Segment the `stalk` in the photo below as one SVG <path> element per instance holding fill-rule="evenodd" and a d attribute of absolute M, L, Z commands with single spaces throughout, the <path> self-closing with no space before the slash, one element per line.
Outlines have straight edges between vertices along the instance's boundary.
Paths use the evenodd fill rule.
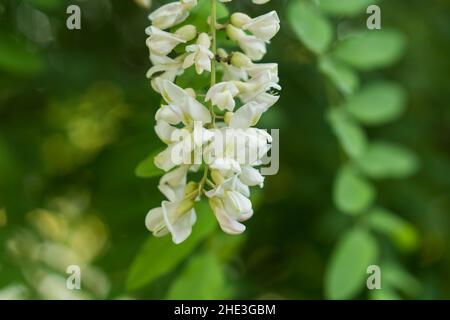
<path fill-rule="evenodd" d="M 210 5 L 211 9 L 210 22 L 211 49 L 214 55 L 214 57 L 211 62 L 211 75 L 210 88 L 216 84 L 216 61 L 215 57 L 217 53 L 217 37 L 216 33 L 217 29 L 217 9 L 216 0 L 211 0 Z M 204 191 L 204 187 L 208 179 L 209 170 L 209 166 L 205 164 L 205 168 L 203 176 L 199 184 L 199 187 L 198 191 L 201 195 Z M 212 103 L 211 101 L 209 108 L 211 114 L 212 120 L 212 127 L 215 128 L 216 115 L 215 115 Z"/>

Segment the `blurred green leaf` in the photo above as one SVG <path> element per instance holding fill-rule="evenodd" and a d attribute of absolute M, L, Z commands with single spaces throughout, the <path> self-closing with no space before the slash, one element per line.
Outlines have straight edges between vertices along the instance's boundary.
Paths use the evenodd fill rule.
<path fill-rule="evenodd" d="M 135 170 L 136 177 L 137 176 L 143 178 L 149 178 L 161 176 L 164 172 L 155 165 L 154 160 L 155 156 L 159 154 L 162 150 L 158 150 L 151 153 L 146 159 L 139 163 Z"/>
<path fill-rule="evenodd" d="M 385 234 L 392 239 L 395 244 L 401 249 L 407 251 L 414 250 L 418 245 L 419 240 L 416 228 L 413 225 L 397 215 L 383 208 L 373 208 L 368 214 L 368 221 L 370 226 L 375 230 Z"/>
<path fill-rule="evenodd" d="M 347 299 L 355 297 L 366 285 L 367 271 L 367 267 L 377 262 L 378 252 L 378 246 L 376 241 L 368 231 L 361 229 L 353 229 L 344 234 L 334 250 L 325 277 L 325 293 L 328 299 Z"/>
<path fill-rule="evenodd" d="M 364 173 L 373 178 L 404 178 L 412 175 L 419 169 L 419 161 L 413 152 L 402 146 L 386 142 L 374 142 L 368 146 L 367 150 L 361 157 L 357 159 L 357 164 Z"/>
<path fill-rule="evenodd" d="M 222 261 L 229 260 L 236 256 L 238 252 L 245 242 L 247 237 L 246 238 L 246 233 L 238 236 L 234 236 L 226 234 L 222 232 L 217 234 L 213 237 L 208 245 L 209 252 L 214 252 L 217 257 Z M 253 205 L 255 203 L 252 201 Z"/>
<path fill-rule="evenodd" d="M 0 210 L 5 203 L 1 203 L 9 196 L 7 191 L 11 191 L 12 185 L 17 179 L 16 175 L 18 170 L 17 165 L 17 161 L 14 156 L 11 152 L 10 148 L 5 140 L 0 133 Z"/>
<path fill-rule="evenodd" d="M 335 15 L 341 15 L 350 16 L 365 13 L 368 6 L 372 4 L 375 4 L 376 0 L 319 0 L 319 7 L 328 13 Z"/>
<path fill-rule="evenodd" d="M 52 11 L 61 8 L 65 4 L 65 0 L 25 0 L 37 8 L 40 9 L 47 11 Z"/>
<path fill-rule="evenodd" d="M 316 53 L 324 53 L 328 48 L 333 38 L 333 29 L 327 18 L 323 16 L 318 8 L 307 2 L 298 0 L 296 1 L 292 1 L 288 11 L 288 16 L 289 22 L 293 30 L 306 47 Z"/>
<path fill-rule="evenodd" d="M 394 262 L 387 262 L 381 264 L 382 277 L 383 281 L 383 287 L 388 288 L 399 290 L 408 295 L 412 297 L 418 293 L 421 289 L 421 285 L 417 279 L 416 279 L 410 274 L 400 265 Z"/>
<path fill-rule="evenodd" d="M 358 89 L 359 85 L 359 79 L 357 73 L 349 67 L 342 63 L 336 61 L 330 57 L 325 56 L 319 59 L 319 68 L 334 84 L 343 94 L 348 95 L 354 93 Z"/>
<path fill-rule="evenodd" d="M 363 177 L 355 172 L 356 171 L 348 166 L 344 166 L 339 172 L 336 179 L 334 187 L 334 201 L 338 209 L 343 212 L 354 215 L 363 213 L 366 210 L 371 206 L 375 198 L 376 192 L 374 188 L 369 181 L 368 181 Z"/>
<path fill-rule="evenodd" d="M 164 275 L 172 270 L 187 257 L 188 257 L 199 244 L 203 240 L 214 230 L 217 224 L 206 202 L 200 202 L 196 207 L 197 216 L 198 216 L 197 222 L 193 227 L 193 231 L 190 237 L 186 241 L 176 246 L 172 241 L 170 236 L 159 238 L 150 236 L 138 253 L 131 265 L 127 280 L 127 286 L 128 290 L 136 290 L 150 284 L 158 278 Z"/>
<path fill-rule="evenodd" d="M 361 127 L 354 121 L 341 109 L 333 109 L 328 113 L 327 117 L 330 124 L 342 147 L 349 156 L 354 157 L 358 157 L 362 156 L 365 152 L 367 145 L 367 138 L 365 133 Z"/>
<path fill-rule="evenodd" d="M 4 33 L 0 33 L 0 70 L 4 70 L 19 75 L 35 75 L 42 71 L 44 67 L 44 63 L 41 57 L 38 53 L 30 51 L 25 42 L 23 42 Z"/>
<path fill-rule="evenodd" d="M 375 300 L 402 300 L 402 298 L 396 291 L 391 288 L 386 288 L 382 287 L 381 289 L 373 290 L 371 290 L 370 295 L 370 299 Z"/>
<path fill-rule="evenodd" d="M 223 271 L 218 260 L 214 255 L 207 254 L 203 254 L 198 256 L 193 257 L 179 276 L 174 282 L 170 288 L 168 294 L 167 299 L 176 300 L 192 299 L 196 300 L 215 299 L 222 299 L 226 298 L 226 293 L 225 286 L 226 284 Z"/>
<path fill-rule="evenodd" d="M 398 84 L 390 82 L 377 82 L 363 89 L 359 92 L 349 98 L 346 104 L 346 108 L 350 114 L 363 123 L 369 125 L 376 125 L 383 124 L 396 119 L 402 114 L 405 109 L 406 98 L 406 94 L 403 88 Z"/>
<path fill-rule="evenodd" d="M 396 31 L 384 29 L 380 31 L 366 31 L 350 37 L 340 42 L 334 50 L 333 55 L 345 62 L 357 68 L 364 70 L 368 70 L 381 67 L 389 66 L 398 60 L 403 54 L 406 42 L 404 35 Z"/>

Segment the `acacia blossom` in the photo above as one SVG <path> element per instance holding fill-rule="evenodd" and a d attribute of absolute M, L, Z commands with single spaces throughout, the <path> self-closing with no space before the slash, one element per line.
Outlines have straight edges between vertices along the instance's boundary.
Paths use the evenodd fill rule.
<path fill-rule="evenodd" d="M 205 196 L 223 232 L 235 235 L 244 232 L 246 227 L 243 223 L 254 215 L 250 188 L 264 185 L 264 178 L 259 169 L 271 147 L 272 136 L 264 130 L 255 127 L 262 115 L 278 101 L 279 97 L 272 92 L 280 90 L 277 63 L 255 63 L 263 58 L 267 51 L 267 45 L 280 29 L 280 21 L 275 11 L 254 18 L 242 13 L 234 13 L 223 27 L 217 27 L 214 9 L 207 22 L 210 26 L 210 33 L 196 31 L 199 26 L 184 23 L 192 11 L 199 5 L 197 0 L 181 0 L 164 5 L 148 16 L 152 24 L 146 30 L 150 59 L 153 65 L 147 73 L 153 89 L 161 94 L 163 102 L 155 114 L 156 125 L 154 129 L 158 137 L 166 144 L 166 148 L 155 157 L 154 164 L 166 173 L 160 179 L 158 188 L 165 197 L 160 206 L 149 211 L 146 217 L 146 227 L 157 237 L 171 234 L 174 243 L 181 243 L 189 237 L 197 220 L 195 204 Z M 210 87 L 181 88 L 178 82 L 191 67 L 197 74 L 210 73 Z M 217 32 L 225 32 L 241 51 L 228 52 L 217 46 Z M 252 0 L 256 4 L 264 4 L 270 0 Z M 216 80 L 217 70 L 222 70 L 222 79 Z M 225 3 L 233 0 L 216 0 Z M 212 0 L 211 5 L 215 8 L 217 4 Z M 196 179 L 190 176 L 203 176 Z"/>

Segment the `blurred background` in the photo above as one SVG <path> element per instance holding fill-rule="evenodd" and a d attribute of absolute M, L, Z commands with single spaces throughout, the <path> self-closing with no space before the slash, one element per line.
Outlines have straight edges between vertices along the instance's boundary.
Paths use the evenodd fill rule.
<path fill-rule="evenodd" d="M 159 206 L 163 196 L 157 191 L 158 177 L 140 178 L 135 175 L 135 166 L 162 146 L 153 130 L 155 113 L 161 100 L 144 75 L 150 66 L 144 30 L 149 24 L 147 1 L 99 0 L 74 1 L 54 0 L 0 0 L 0 299 L 152 299 L 263 298 L 286 299 L 320 299 L 340 296 L 327 293 L 327 275 L 336 256 L 336 246 L 345 230 L 354 224 L 354 217 L 340 213 L 333 204 L 333 184 L 342 159 L 338 143 L 326 119 L 329 103 L 326 97 L 326 83 L 317 66 L 316 58 L 298 37 L 288 10 L 295 0 L 274 0 L 263 6 L 256 6 L 249 1 L 233 1 L 229 6 L 231 12 L 242 11 L 254 16 L 276 9 L 282 21 L 282 29 L 270 45 L 265 61 L 278 62 L 282 89 L 280 102 L 262 117 L 261 128 L 280 128 L 280 173 L 267 178 L 265 188 L 254 195 L 255 216 L 249 221 L 245 235 L 234 237 L 222 234 L 206 205 L 200 204 L 198 223 L 191 238 L 180 246 L 172 244 L 169 237 L 155 240 L 145 228 L 144 217 L 149 209 Z M 362 82 L 383 78 L 399 83 L 407 93 L 406 111 L 397 121 L 367 130 L 370 139 L 388 139 L 414 150 L 420 164 L 414 175 L 401 179 L 384 179 L 375 182 L 378 203 L 396 212 L 400 226 L 387 231 L 393 239 L 414 238 L 397 246 L 382 233 L 373 232 L 379 247 L 377 259 L 386 264 L 385 287 L 375 294 L 364 288 L 365 282 L 343 298 L 440 299 L 450 298 L 450 71 L 450 2 L 446 0 L 377 1 L 382 9 L 382 26 L 401 32 L 405 45 L 400 58 L 388 66 L 359 73 Z M 367 17 L 365 9 L 353 14 L 331 14 L 328 19 L 339 35 L 355 29 L 364 29 Z M 82 274 L 82 290 L 66 290 L 67 265 L 80 265 Z M 81 7 L 81 30 L 68 30 L 66 8 L 71 3 Z M 351 262 L 359 258 L 349 254 L 350 265 L 344 277 L 361 276 L 361 270 L 353 270 Z M 152 1 L 153 9 L 169 1 Z"/>

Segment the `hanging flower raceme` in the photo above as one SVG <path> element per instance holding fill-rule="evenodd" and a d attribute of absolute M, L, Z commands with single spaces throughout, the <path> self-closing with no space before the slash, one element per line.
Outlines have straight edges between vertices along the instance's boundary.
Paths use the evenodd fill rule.
<path fill-rule="evenodd" d="M 148 47 L 152 66 L 147 73 L 153 89 L 162 95 L 163 101 L 155 116 L 155 132 L 167 147 L 154 158 L 155 166 L 166 172 L 160 180 L 158 188 L 166 198 L 159 207 L 149 211 L 146 218 L 146 226 L 156 236 L 163 236 L 170 233 L 175 243 L 180 243 L 189 237 L 197 219 L 195 203 L 206 197 L 211 209 L 223 231 L 230 234 L 241 234 L 245 229 L 244 222 L 253 216 L 254 210 L 252 205 L 250 188 L 265 185 L 259 168 L 271 148 L 272 138 L 266 131 L 255 127 L 262 115 L 278 101 L 279 97 L 272 92 L 280 91 L 277 63 L 255 63 L 263 58 L 267 51 L 267 45 L 280 29 L 280 21 L 275 11 L 254 18 L 242 13 L 235 13 L 230 16 L 228 23 L 217 25 L 216 20 L 216 7 L 232 0 L 211 0 L 211 15 L 204 18 L 210 27 L 209 33 L 199 32 L 200 26 L 186 23 L 191 11 L 205 2 L 198 4 L 196 0 L 181 0 L 164 5 L 148 16 L 152 23 L 146 30 Z M 181 88 L 179 83 L 201 83 L 192 79 L 186 82 L 185 73 L 192 67 L 199 76 L 207 72 L 210 76 L 210 86 L 206 89 L 204 84 L 193 88 Z M 237 45 L 234 51 L 229 52 L 217 46 L 218 32 L 222 32 Z M 256 4 L 264 4 L 269 0 L 252 0 Z M 222 79 L 216 79 L 218 74 L 222 74 Z"/>

